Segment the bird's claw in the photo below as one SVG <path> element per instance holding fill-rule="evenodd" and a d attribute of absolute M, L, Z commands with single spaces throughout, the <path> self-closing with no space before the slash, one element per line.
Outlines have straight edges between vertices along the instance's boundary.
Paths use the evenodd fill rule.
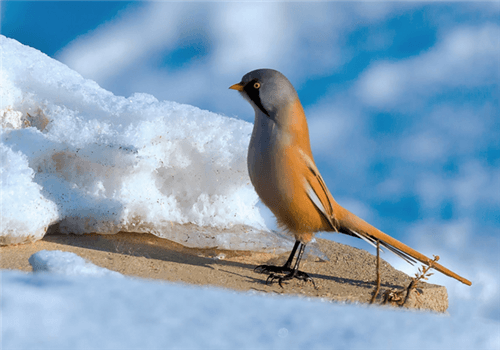
<path fill-rule="evenodd" d="M 314 288 L 317 289 L 317 288 L 314 281 L 308 274 L 298 270 L 296 271 L 291 270 L 289 273 L 283 276 L 278 275 L 277 273 L 271 272 L 266 280 L 266 286 L 267 284 L 271 284 L 276 281 L 277 281 L 280 287 L 283 288 L 283 281 L 287 281 L 292 279 L 295 278 L 301 280 L 305 282 L 310 282 L 312 283 Z"/>
<path fill-rule="evenodd" d="M 264 265 L 260 265 L 254 268 L 254 272 L 265 274 L 270 274 L 283 273 L 283 274 L 288 272 L 289 274 L 292 270 L 290 268 L 283 266 Z"/>

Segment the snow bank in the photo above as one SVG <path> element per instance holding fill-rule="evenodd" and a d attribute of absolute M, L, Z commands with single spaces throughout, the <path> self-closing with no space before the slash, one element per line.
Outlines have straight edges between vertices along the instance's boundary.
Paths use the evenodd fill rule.
<path fill-rule="evenodd" d="M 233 292 L 214 288 L 189 287 L 184 285 L 126 278 L 102 278 L 86 276 L 69 276 L 53 274 L 26 274 L 15 271 L 2 271 L 2 319 L 1 336 L 3 349 L 63 349 L 151 349 L 155 348 L 224 349 L 429 349 L 498 349 L 500 345 L 499 323 L 477 316 L 476 303 L 463 304 L 459 314 L 450 316 L 380 307 L 346 305 L 313 299 Z"/>
<path fill-rule="evenodd" d="M 33 272 L 44 272 L 68 275 L 82 276 L 117 277 L 123 277 L 123 275 L 117 272 L 106 269 L 95 265 L 75 254 L 70 252 L 42 250 L 34 254 L 29 258 L 29 262 L 33 268 Z"/>
<path fill-rule="evenodd" d="M 0 230 L 1 228 L 0 244 L 13 243 L 18 243 L 24 240 L 33 240 L 42 237 L 45 233 L 48 225 L 57 219 L 57 207 L 55 203 L 47 199 L 41 194 L 42 186 L 33 181 L 35 172 L 29 166 L 27 157 L 20 152 L 15 152 L 4 144 L 0 142 L 0 180 L 1 190 L 0 203 Z"/>
<path fill-rule="evenodd" d="M 149 232 L 191 247 L 217 247 L 229 249 L 266 249 L 289 244 L 286 240 L 269 233 L 256 206 L 258 199 L 247 176 L 246 153 L 252 125 L 246 122 L 222 116 L 190 106 L 159 100 L 148 94 L 135 94 L 128 98 L 116 96 L 40 52 L 0 35 L 2 68 L 0 76 L 1 160 L 1 210 L 0 243 L 5 244 L 40 239 L 49 225 L 56 224 L 59 231 L 65 233 L 84 233 Z M 174 80 L 164 84 L 175 84 Z"/>

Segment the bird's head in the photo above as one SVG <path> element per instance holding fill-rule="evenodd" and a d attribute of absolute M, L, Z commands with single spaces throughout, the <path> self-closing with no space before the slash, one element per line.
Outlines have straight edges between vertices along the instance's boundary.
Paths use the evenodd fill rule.
<path fill-rule="evenodd" d="M 273 119 L 282 111 L 295 102 L 298 97 L 297 93 L 288 79 L 281 73 L 275 70 L 269 69 L 258 69 L 245 74 L 240 82 L 231 86 L 230 88 L 239 91 L 243 97 L 250 102 L 256 113 L 261 112 Z"/>

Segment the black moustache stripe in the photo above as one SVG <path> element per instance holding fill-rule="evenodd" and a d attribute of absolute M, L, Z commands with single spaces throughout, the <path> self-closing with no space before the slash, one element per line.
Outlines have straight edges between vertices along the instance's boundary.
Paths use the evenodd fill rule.
<path fill-rule="evenodd" d="M 269 114 L 262 105 L 259 93 L 259 89 L 254 88 L 254 84 L 258 81 L 255 79 L 245 85 L 244 90 L 255 105 L 265 114 L 269 117 L 270 116 Z"/>

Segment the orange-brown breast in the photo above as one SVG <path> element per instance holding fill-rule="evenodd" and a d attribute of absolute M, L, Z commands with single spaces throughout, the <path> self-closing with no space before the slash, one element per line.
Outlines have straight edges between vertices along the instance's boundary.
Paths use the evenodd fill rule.
<path fill-rule="evenodd" d="M 273 147 L 274 160 L 273 160 L 276 179 L 275 184 L 276 188 L 275 197 L 265 199 L 261 197 L 265 203 L 275 215 L 279 223 L 293 233 L 295 237 L 305 243 L 311 240 L 314 232 L 330 229 L 330 225 L 308 196 L 304 181 L 311 177 L 311 172 L 301 153 L 307 154 L 312 159 L 307 122 L 300 102 L 298 98 L 290 107 L 287 113 L 286 124 L 279 126 L 289 135 Z M 324 192 L 322 200 L 328 201 L 327 196 Z"/>

